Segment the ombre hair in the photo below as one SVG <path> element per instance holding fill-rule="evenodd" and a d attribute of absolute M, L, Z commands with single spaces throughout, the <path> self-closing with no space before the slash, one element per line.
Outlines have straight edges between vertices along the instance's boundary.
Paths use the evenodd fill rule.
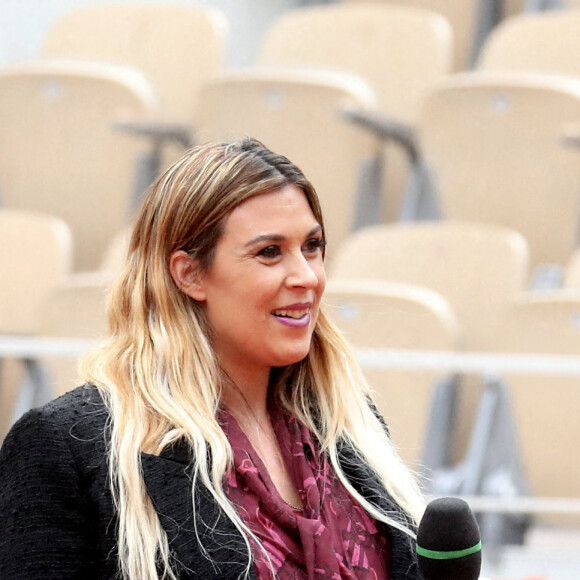
<path fill-rule="evenodd" d="M 247 576 L 252 564 L 250 536 L 259 544 L 226 496 L 222 483 L 226 471 L 233 465 L 232 449 L 217 419 L 224 378 L 213 352 L 204 306 L 184 294 L 175 284 L 168 266 L 173 253 L 181 249 L 197 260 L 202 269 L 210 269 L 226 220 L 231 211 L 246 200 L 291 184 L 302 190 L 316 219 L 325 231 L 317 193 L 299 169 L 283 156 L 273 153 L 256 140 L 247 138 L 231 143 L 209 144 L 191 149 L 153 184 L 146 196 L 136 220 L 124 269 L 111 290 L 108 307 L 110 334 L 106 342 L 86 354 L 80 363 L 83 377 L 98 388 L 110 413 L 109 475 L 111 488 L 118 516 L 118 552 L 120 572 L 126 580 L 150 580 L 177 577 L 167 538 L 145 488 L 140 465 L 140 452 L 157 454 L 176 440 L 185 440 L 192 449 L 192 492 L 201 482 L 244 537 L 248 553 Z M 382 424 L 369 405 L 369 388 L 345 340 L 328 318 L 322 304 L 308 356 L 301 361 L 278 370 L 271 380 L 271 394 L 312 431 L 345 487 L 370 515 L 413 536 L 412 524 L 420 518 L 424 504 L 415 479 L 400 460 Z M 339 447 L 346 443 L 372 470 L 406 517 L 383 513 L 356 491 L 346 477 L 339 462 Z"/>

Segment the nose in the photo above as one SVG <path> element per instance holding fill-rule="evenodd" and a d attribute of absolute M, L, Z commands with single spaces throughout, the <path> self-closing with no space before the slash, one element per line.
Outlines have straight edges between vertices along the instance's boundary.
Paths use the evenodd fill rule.
<path fill-rule="evenodd" d="M 309 289 L 315 288 L 319 283 L 319 278 L 316 266 L 319 266 L 315 261 L 309 260 L 300 252 L 292 261 L 286 279 L 286 284 L 290 287 L 301 287 Z"/>

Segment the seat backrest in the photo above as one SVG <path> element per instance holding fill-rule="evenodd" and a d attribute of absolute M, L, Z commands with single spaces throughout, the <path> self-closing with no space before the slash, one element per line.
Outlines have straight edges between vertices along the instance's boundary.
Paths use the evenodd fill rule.
<path fill-rule="evenodd" d="M 561 11 L 535 12 L 522 14 L 509 18 L 493 30 L 484 44 L 478 65 L 479 70 L 496 71 L 527 72 L 561 74 L 580 77 L 580 61 L 577 56 L 580 52 L 580 12 L 573 10 L 563 10 Z"/>
<path fill-rule="evenodd" d="M 492 342 L 496 326 L 512 296 L 526 287 L 528 273 L 528 259 L 526 242 L 520 234 L 503 227 L 480 224 L 440 221 L 375 226 L 358 231 L 345 240 L 329 264 L 330 277 L 377 279 L 425 286 L 441 294 L 453 308 L 462 330 L 462 347 L 471 350 L 487 348 Z"/>
<path fill-rule="evenodd" d="M 375 280 L 337 278 L 329 280 L 325 293 L 326 308 L 331 318 L 354 347 L 413 350 L 417 349 L 450 351 L 456 348 L 459 330 L 455 316 L 446 300 L 434 291 L 421 287 Z M 421 453 L 425 440 L 425 431 L 435 382 L 441 375 L 435 372 L 367 369 L 363 368 L 363 372 L 372 389 L 376 404 L 388 423 L 394 441 L 403 459 L 415 469 L 420 468 Z"/>
<path fill-rule="evenodd" d="M 113 124 L 126 117 L 147 115 L 155 110 L 155 100 L 150 85 L 134 71 L 109 65 L 95 65 L 59 62 L 38 61 L 33 63 L 7 67 L 0 70 L 0 201 L 4 207 L 41 212 L 61 217 L 73 231 L 75 269 L 93 269 L 100 263 L 104 249 L 112 237 L 130 217 L 137 159 L 142 146 L 134 138 L 114 131 Z"/>
<path fill-rule="evenodd" d="M 0 334 L 34 335 L 39 331 L 39 323 L 46 295 L 68 275 L 72 266 L 72 235 L 66 224 L 58 218 L 41 214 L 0 208 L 0 295 Z M 3 358 L 0 368 L 0 441 L 12 423 L 15 406 L 19 396 L 20 388 L 26 376 L 24 364 L 19 359 Z"/>
<path fill-rule="evenodd" d="M 278 18 L 267 32 L 258 61 L 263 65 L 314 67 L 348 71 L 358 75 L 370 85 L 378 96 L 379 111 L 390 119 L 413 124 L 417 118 L 420 96 L 426 89 L 452 70 L 453 40 L 450 25 L 444 17 L 432 11 L 405 6 L 372 3 L 358 4 L 340 3 L 327 5 L 298 8 L 288 11 Z M 409 163 L 402 150 L 395 142 L 385 143 L 384 152 L 386 156 L 385 170 L 383 175 L 384 207 L 383 219 L 388 222 L 398 219 L 409 173 Z"/>
<path fill-rule="evenodd" d="M 367 3 L 371 1 L 383 4 L 422 8 L 437 12 L 444 16 L 449 22 L 452 28 L 454 37 L 454 70 L 463 70 L 469 68 L 472 51 L 476 33 L 480 7 L 480 0 L 344 0 L 349 3 Z"/>
<path fill-rule="evenodd" d="M 99 340 L 105 337 L 107 333 L 106 300 L 108 289 L 108 282 L 85 280 L 82 276 L 77 278 L 73 276 L 52 289 L 45 299 L 39 323 L 39 332 L 44 337 L 58 338 Z M 53 356 L 44 359 L 50 378 L 53 395 L 57 396 L 80 385 L 80 381 L 77 370 L 77 360 L 73 358 Z"/>
<path fill-rule="evenodd" d="M 573 288 L 580 289 L 580 248 L 574 251 L 574 252 L 567 262 L 565 268 L 564 275 L 563 286 L 567 288 Z"/>
<path fill-rule="evenodd" d="M 566 78 L 554 78 L 530 74 L 470 73 L 449 78 L 426 95 L 419 123 L 420 140 L 426 160 L 432 171 L 444 217 L 449 219 L 475 221 L 503 225 L 521 232 L 530 246 L 532 265 L 551 263 L 563 264 L 576 244 L 580 211 L 580 151 L 566 146 L 563 139 L 567 126 L 580 118 L 580 82 Z"/>
<path fill-rule="evenodd" d="M 416 120 L 419 99 L 424 90 L 451 71 L 453 42 L 451 29 L 445 18 L 435 12 L 402 6 L 373 4 L 350 4 L 346 3 L 293 9 L 282 15 L 268 30 L 259 59 L 262 64 L 280 66 L 318 66 L 348 71 L 359 75 L 372 86 L 378 96 L 381 110 L 386 114 L 402 121 L 412 122 Z"/>
<path fill-rule="evenodd" d="M 33 334 L 37 332 L 40 309 L 46 296 L 52 288 L 59 284 L 70 271 L 72 256 L 72 240 L 70 230 L 61 219 L 36 213 L 4 209 L 0 209 L 0 298 L 0 334 Z"/>
<path fill-rule="evenodd" d="M 135 67 L 147 76 L 156 88 L 164 111 L 180 119 L 190 119 L 196 105 L 196 99 L 200 86 L 209 79 L 218 75 L 223 69 L 226 56 L 227 22 L 220 10 L 209 7 L 194 7 L 181 4 L 132 2 L 99 4 L 78 7 L 66 13 L 51 26 L 45 38 L 41 53 L 43 57 L 89 59 Z"/>
<path fill-rule="evenodd" d="M 575 460 L 580 433 L 578 418 L 580 411 L 579 377 L 553 375 L 547 367 L 540 375 L 507 374 L 503 377 L 509 385 L 524 462 L 524 467 L 533 493 L 540 496 L 580 497 L 580 464 Z M 516 299 L 504 318 L 496 340 L 497 350 L 502 352 L 580 356 L 580 291 L 559 291 L 524 293 Z"/>
<path fill-rule="evenodd" d="M 344 119 L 341 113 L 346 106 L 373 107 L 376 103 L 375 96 L 369 87 L 357 78 L 341 73 L 281 70 L 235 70 L 209 84 L 200 93 L 200 103 L 196 115 L 198 129 L 197 141 L 230 140 L 249 135 L 258 139 L 271 149 L 286 156 L 301 169 L 317 190 L 324 212 L 330 254 L 337 242 L 349 232 L 353 224 L 359 175 L 364 164 L 374 160 L 379 145 L 374 137 Z"/>

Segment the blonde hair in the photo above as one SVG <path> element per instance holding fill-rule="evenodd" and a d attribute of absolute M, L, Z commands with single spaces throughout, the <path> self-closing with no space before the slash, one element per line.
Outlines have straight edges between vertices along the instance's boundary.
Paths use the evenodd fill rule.
<path fill-rule="evenodd" d="M 147 193 L 136 221 L 124 270 L 111 291 L 109 302 L 110 338 L 84 356 L 80 367 L 85 379 L 97 386 L 111 415 L 111 440 L 109 450 L 110 483 L 119 518 L 118 535 L 119 566 L 124 579 L 153 580 L 160 576 L 175 579 L 167 538 L 145 488 L 140 465 L 140 451 L 157 454 L 176 440 L 185 439 L 193 451 L 193 493 L 199 480 L 205 486 L 245 539 L 248 555 L 247 574 L 253 561 L 248 537 L 252 535 L 225 494 L 221 481 L 232 464 L 232 449 L 217 419 L 223 377 L 215 360 L 203 306 L 182 293 L 171 278 L 168 259 L 175 251 L 183 250 L 198 260 L 202 268 L 209 268 L 227 216 L 236 207 L 251 197 L 292 184 L 303 191 L 317 221 L 324 227 L 319 201 L 313 188 L 295 165 L 249 138 L 228 144 L 212 144 L 192 149 L 161 176 Z M 382 425 L 369 406 L 367 384 L 346 342 L 329 320 L 322 307 L 314 332 L 310 352 L 304 360 L 279 370 L 272 385 L 273 394 L 313 432 L 346 488 L 372 516 L 412 535 L 405 518 L 381 512 L 353 489 L 338 460 L 340 445 L 346 442 L 374 471 L 385 488 L 411 522 L 417 522 L 424 504 L 414 478 L 398 457 Z"/>

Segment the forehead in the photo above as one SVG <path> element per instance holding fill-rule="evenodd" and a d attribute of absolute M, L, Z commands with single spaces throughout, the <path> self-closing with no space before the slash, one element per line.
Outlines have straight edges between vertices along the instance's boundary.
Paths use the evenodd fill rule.
<path fill-rule="evenodd" d="M 302 230 L 310 231 L 318 223 L 307 200 L 305 193 L 299 188 L 293 185 L 287 185 L 280 189 L 268 192 L 252 197 L 235 208 L 226 219 L 224 234 L 238 238 L 256 235 L 298 233 Z"/>

